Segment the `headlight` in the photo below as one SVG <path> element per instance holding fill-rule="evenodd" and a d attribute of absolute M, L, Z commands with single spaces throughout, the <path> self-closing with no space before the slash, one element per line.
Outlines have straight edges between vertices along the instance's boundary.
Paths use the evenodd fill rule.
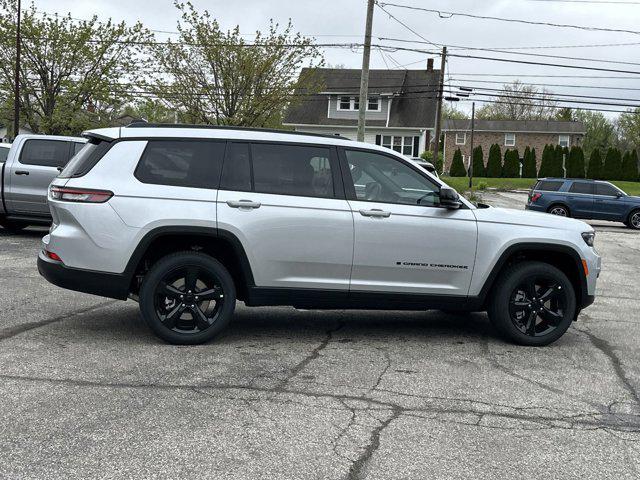
<path fill-rule="evenodd" d="M 588 246 L 592 247 L 594 246 L 595 236 L 595 232 L 585 232 L 581 234 L 583 239 Z"/>

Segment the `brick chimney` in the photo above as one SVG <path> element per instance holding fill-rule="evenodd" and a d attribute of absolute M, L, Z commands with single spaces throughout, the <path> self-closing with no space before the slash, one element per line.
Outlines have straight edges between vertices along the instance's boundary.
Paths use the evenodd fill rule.
<path fill-rule="evenodd" d="M 433 71 L 434 63 L 434 59 L 432 58 L 428 58 L 427 61 L 427 71 L 429 72 Z"/>

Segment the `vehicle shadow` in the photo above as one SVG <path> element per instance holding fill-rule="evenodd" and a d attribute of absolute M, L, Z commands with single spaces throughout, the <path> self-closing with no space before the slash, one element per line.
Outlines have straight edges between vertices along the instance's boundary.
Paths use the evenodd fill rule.
<path fill-rule="evenodd" d="M 30 238 L 40 238 L 47 234 L 48 230 L 48 227 L 39 227 L 29 227 L 19 231 L 14 231 L 10 230 L 0 227 L 0 237 Z"/>

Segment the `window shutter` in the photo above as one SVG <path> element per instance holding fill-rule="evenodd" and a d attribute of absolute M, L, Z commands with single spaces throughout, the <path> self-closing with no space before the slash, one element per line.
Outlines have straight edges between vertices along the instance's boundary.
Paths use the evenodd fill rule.
<path fill-rule="evenodd" d="M 377 145 L 381 145 L 381 135 L 376 135 L 375 138 L 375 144 Z"/>
<path fill-rule="evenodd" d="M 419 155 L 419 143 L 420 137 L 418 136 L 414 136 L 413 143 L 413 155 L 414 157 L 418 157 Z"/>

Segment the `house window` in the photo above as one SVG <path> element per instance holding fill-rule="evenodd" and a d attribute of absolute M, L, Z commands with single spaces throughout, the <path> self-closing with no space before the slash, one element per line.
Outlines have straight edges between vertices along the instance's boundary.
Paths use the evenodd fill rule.
<path fill-rule="evenodd" d="M 338 110 L 351 110 L 351 97 L 345 96 L 339 97 Z"/>
<path fill-rule="evenodd" d="M 515 134 L 513 133 L 506 133 L 505 136 L 505 140 L 504 145 L 510 147 L 516 146 L 515 145 Z"/>
<path fill-rule="evenodd" d="M 340 96 L 338 99 L 338 111 L 359 111 L 359 97 L 351 96 Z M 381 103 L 379 98 L 375 97 L 369 97 L 367 104 L 367 111 L 381 111 Z"/>
<path fill-rule="evenodd" d="M 370 111 L 381 111 L 381 106 L 380 99 L 376 97 L 369 97 L 368 99 L 367 110 Z"/>
<path fill-rule="evenodd" d="M 559 135 L 559 140 L 558 144 L 562 147 L 569 147 L 570 143 L 570 136 L 568 135 Z"/>
<path fill-rule="evenodd" d="M 464 132 L 458 132 L 456 133 L 455 144 L 458 145 L 465 145 L 466 143 L 466 133 Z"/>
<path fill-rule="evenodd" d="M 417 157 L 418 153 L 415 148 L 416 143 L 419 143 L 419 136 L 398 136 L 382 135 L 382 146 L 393 150 L 406 156 L 412 156 Z"/>

